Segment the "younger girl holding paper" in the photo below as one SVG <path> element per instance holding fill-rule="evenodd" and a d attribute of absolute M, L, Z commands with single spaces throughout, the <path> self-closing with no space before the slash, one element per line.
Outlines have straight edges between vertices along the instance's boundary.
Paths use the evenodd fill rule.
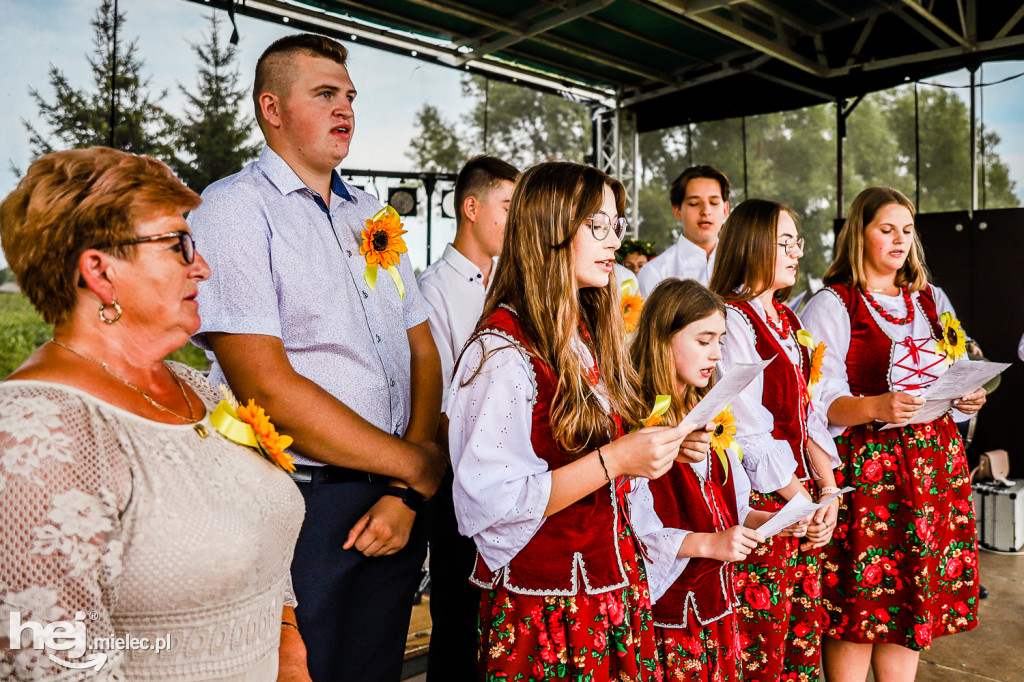
<path fill-rule="evenodd" d="M 511 198 L 502 256 L 478 326 L 456 365 L 448 403 L 450 448 L 454 470 L 453 498 L 460 532 L 476 541 L 479 558 L 470 580 L 481 587 L 480 679 L 608 680 L 658 680 L 659 675 L 647 580 L 626 497 L 627 489 L 663 475 L 670 467 L 690 426 L 650 427 L 623 436 L 625 421 L 637 421 L 644 413 L 626 351 L 617 284 L 610 275 L 624 227 L 624 186 L 595 168 L 570 163 L 542 163 L 523 173 Z"/>
<path fill-rule="evenodd" d="M 763 538 L 755 529 L 771 515 L 761 511 L 751 511 L 748 505 L 749 482 L 736 453 L 726 442 L 730 437 L 723 422 L 721 434 L 716 425 L 714 454 L 706 457 L 707 447 L 686 441 L 683 446 L 702 459 L 695 463 L 676 462 L 666 475 L 650 483 L 648 494 L 641 488 L 634 496 L 649 494 L 663 526 L 685 531 L 680 547 L 668 556 L 658 556 L 653 552 L 664 545 L 652 542 L 650 577 L 656 637 L 665 679 L 712 682 L 742 679 L 740 671 L 733 561 L 743 561 Z M 721 298 L 693 280 L 667 279 L 654 289 L 645 304 L 630 354 L 640 378 L 643 403 L 652 404 L 660 394 L 672 399 L 661 423 L 678 424 L 708 391 L 726 330 L 726 306 Z M 637 525 L 643 540 L 647 539 L 645 529 Z"/>
<path fill-rule="evenodd" d="M 803 332 L 798 318 L 784 303 L 796 279 L 803 241 L 799 236 L 793 211 L 776 202 L 752 198 L 735 207 L 719 236 L 718 261 L 709 287 L 728 302 L 727 331 L 719 370 L 724 373 L 736 364 L 773 360 L 733 403 L 738 441 L 743 453 L 743 465 L 751 482 L 750 507 L 773 513 L 798 494 L 811 498 L 836 492 L 833 468 L 839 464 L 833 443 L 819 414 L 812 411 L 811 394 L 823 350 Z M 775 536 L 757 548 L 746 561 L 736 565 L 736 589 L 741 602 L 738 612 L 744 680 L 818 679 L 820 668 L 820 637 L 821 627 L 819 547 L 828 542 L 836 520 L 837 499 L 812 515 L 804 544 L 794 537 Z"/>
<path fill-rule="evenodd" d="M 808 326 L 828 344 L 820 399 L 843 458 L 841 482 L 854 488 L 842 505 L 835 537 L 824 553 L 824 598 L 829 617 L 824 644 L 824 662 L 828 680 L 864 680 L 870 664 L 878 681 L 913 679 L 920 650 L 928 647 L 934 637 L 969 630 L 976 626 L 978 585 L 976 535 L 964 447 L 949 413 L 929 422 L 882 430 L 882 424 L 910 421 L 924 400 L 915 396 L 945 372 L 963 350 L 964 336 L 947 297 L 930 283 L 922 247 L 914 226 L 914 206 L 902 193 L 887 187 L 871 187 L 857 195 L 838 239 L 836 259 L 824 277 L 825 288 L 812 297 L 805 315 Z M 984 388 L 962 398 L 957 409 L 966 415 L 977 412 L 985 400 Z"/>

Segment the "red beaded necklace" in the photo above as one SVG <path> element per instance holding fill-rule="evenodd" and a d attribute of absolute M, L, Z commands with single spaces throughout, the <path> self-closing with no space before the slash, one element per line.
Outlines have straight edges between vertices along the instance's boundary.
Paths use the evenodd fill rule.
<path fill-rule="evenodd" d="M 790 324 L 787 316 L 784 311 L 784 306 L 772 297 L 771 302 L 777 313 L 781 324 L 781 329 L 777 326 L 766 310 L 765 312 L 765 319 L 768 324 L 781 340 L 785 340 L 790 336 L 791 330 Z"/>
<path fill-rule="evenodd" d="M 902 296 L 907 310 L 907 315 L 903 318 L 896 318 L 885 310 L 880 303 L 878 303 L 869 291 L 864 290 L 864 296 L 872 308 L 885 320 L 893 324 L 900 326 L 912 323 L 914 319 L 915 315 L 910 293 L 906 287 L 901 287 Z"/>

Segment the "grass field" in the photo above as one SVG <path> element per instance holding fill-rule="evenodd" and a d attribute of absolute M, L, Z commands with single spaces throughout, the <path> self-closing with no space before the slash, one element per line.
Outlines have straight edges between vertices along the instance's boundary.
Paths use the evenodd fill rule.
<path fill-rule="evenodd" d="M 0 293 L 0 377 L 5 377 L 24 362 L 34 351 L 52 336 L 52 327 L 46 324 L 23 295 L 19 293 Z M 190 343 L 169 355 L 167 359 L 182 362 L 204 371 L 209 368 L 205 353 Z"/>

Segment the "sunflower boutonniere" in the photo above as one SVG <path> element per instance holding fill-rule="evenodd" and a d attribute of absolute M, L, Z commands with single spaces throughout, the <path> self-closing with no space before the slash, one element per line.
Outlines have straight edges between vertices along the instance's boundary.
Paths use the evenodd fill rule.
<path fill-rule="evenodd" d="M 620 287 L 620 299 L 621 311 L 627 335 L 634 332 L 638 324 L 644 303 L 644 300 L 637 289 L 634 279 L 622 283 Z"/>
<path fill-rule="evenodd" d="M 362 232 L 362 240 L 359 253 L 365 256 L 367 264 L 364 279 L 371 290 L 375 290 L 378 266 L 382 266 L 392 278 L 400 295 L 404 300 L 405 288 L 397 268 L 402 253 L 406 253 L 408 249 L 402 235 L 406 233 L 396 210 L 387 204 L 366 222 L 366 228 Z"/>
<path fill-rule="evenodd" d="M 250 448 L 286 472 L 290 473 L 295 471 L 293 458 L 285 452 L 294 440 L 290 437 L 278 433 L 263 409 L 255 404 L 251 398 L 246 406 L 242 406 L 229 389 L 222 385 L 219 388 L 224 398 L 217 406 L 211 416 L 211 424 L 229 440 Z"/>
<path fill-rule="evenodd" d="M 942 326 L 942 337 L 936 344 L 936 351 L 946 354 L 945 365 L 951 365 L 966 353 L 966 336 L 960 325 L 960 321 L 948 312 L 944 312 L 940 317 L 940 322 Z"/>
<path fill-rule="evenodd" d="M 811 351 L 811 359 L 807 389 L 807 397 L 809 401 L 813 395 L 813 388 L 821 379 L 823 375 L 822 369 L 823 361 L 827 346 L 822 342 L 815 343 L 812 335 L 804 329 L 797 332 L 797 339 L 799 343 Z"/>
<path fill-rule="evenodd" d="M 742 462 L 742 451 L 734 437 L 737 431 L 735 424 L 735 418 L 730 405 L 727 405 L 713 420 L 715 428 L 712 433 L 711 448 L 717 455 L 725 471 L 725 478 L 722 483 L 728 481 L 729 469 L 729 461 L 725 451 L 732 448 Z"/>

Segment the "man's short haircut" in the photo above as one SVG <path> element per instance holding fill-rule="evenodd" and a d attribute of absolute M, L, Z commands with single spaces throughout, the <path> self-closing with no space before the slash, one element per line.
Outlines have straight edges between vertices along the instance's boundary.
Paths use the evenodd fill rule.
<path fill-rule="evenodd" d="M 322 35 L 309 33 L 287 35 L 275 41 L 268 46 L 257 61 L 252 95 L 257 119 L 261 126 L 263 122 L 259 102 L 260 95 L 268 91 L 281 94 L 289 89 L 294 77 L 291 61 L 297 55 L 326 58 L 335 62 L 342 66 L 346 66 L 348 53 L 346 48 L 336 40 Z"/>
<path fill-rule="evenodd" d="M 512 165 L 496 157 L 487 155 L 480 155 L 469 159 L 459 172 L 455 185 L 455 206 L 460 218 L 465 199 L 471 196 L 479 198 L 496 188 L 504 181 L 516 182 L 519 176 L 519 171 Z"/>
<path fill-rule="evenodd" d="M 702 178 L 712 179 L 720 184 L 722 200 L 728 203 L 729 199 L 730 184 L 728 179 L 723 172 L 709 165 L 697 165 L 686 169 L 673 181 L 670 193 L 671 206 L 680 206 L 685 201 L 687 184 L 692 180 Z"/>

